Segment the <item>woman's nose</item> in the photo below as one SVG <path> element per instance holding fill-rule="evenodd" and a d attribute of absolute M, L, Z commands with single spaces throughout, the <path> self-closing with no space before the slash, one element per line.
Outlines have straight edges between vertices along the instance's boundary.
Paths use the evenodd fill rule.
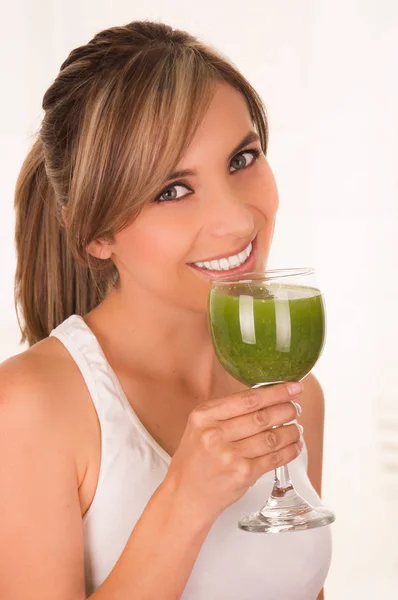
<path fill-rule="evenodd" d="M 208 212 L 208 222 L 210 226 L 210 234 L 215 237 L 224 237 L 243 238 L 248 237 L 253 233 L 255 226 L 253 208 L 242 199 L 242 195 L 234 193 L 231 189 L 223 188 L 214 193 L 210 202 L 210 215 Z"/>

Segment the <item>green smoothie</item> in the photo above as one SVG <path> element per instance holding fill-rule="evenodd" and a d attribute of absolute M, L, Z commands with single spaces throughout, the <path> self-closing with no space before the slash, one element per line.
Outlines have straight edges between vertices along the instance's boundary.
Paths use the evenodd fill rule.
<path fill-rule="evenodd" d="M 325 322 L 324 307 L 321 293 L 317 288 L 275 283 L 253 282 L 248 292 L 247 284 L 235 284 L 226 290 L 221 287 L 211 291 L 209 302 L 209 324 L 217 357 L 226 370 L 236 379 L 249 386 L 261 383 L 274 383 L 283 381 L 300 380 L 309 373 L 319 357 L 323 348 L 325 332 Z"/>

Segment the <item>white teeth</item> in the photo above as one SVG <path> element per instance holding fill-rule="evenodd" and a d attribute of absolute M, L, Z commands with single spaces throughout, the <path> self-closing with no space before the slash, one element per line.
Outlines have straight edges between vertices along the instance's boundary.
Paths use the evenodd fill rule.
<path fill-rule="evenodd" d="M 252 243 L 250 243 L 247 248 L 238 254 L 230 257 L 227 257 L 216 260 L 200 262 L 196 262 L 194 263 L 196 266 L 210 270 L 222 271 L 226 271 L 230 269 L 238 267 L 245 262 L 250 255 L 252 251 Z"/>
<path fill-rule="evenodd" d="M 228 270 L 230 267 L 228 260 L 229 259 L 223 258 L 219 260 L 219 264 L 223 270 Z"/>
<path fill-rule="evenodd" d="M 229 258 L 228 257 L 228 262 L 231 268 L 238 267 L 240 264 L 239 257 L 237 256 L 233 256 Z"/>

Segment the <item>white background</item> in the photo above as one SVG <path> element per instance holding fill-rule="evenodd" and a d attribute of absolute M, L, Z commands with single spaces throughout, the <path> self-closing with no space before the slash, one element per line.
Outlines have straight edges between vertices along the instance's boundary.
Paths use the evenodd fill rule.
<path fill-rule="evenodd" d="M 174 1 L 148 0 L 144 2 L 93 0 L 15 0 L 7 6 L 8 15 L 3 20 L 0 54 L 2 65 L 0 177 L 1 267 L 0 332 L 0 360 L 22 350 L 13 305 L 14 235 L 13 192 L 17 174 L 41 116 L 41 98 L 71 49 L 86 42 L 101 29 L 142 18 L 159 19 L 197 35 L 230 57 L 260 92 L 268 109 L 271 133 L 269 155 L 279 185 L 281 206 L 269 267 L 313 266 L 317 269 L 328 307 L 328 340 L 316 372 L 324 388 L 327 402 L 325 440 L 324 501 L 338 513 L 334 531 L 334 557 L 326 588 L 326 600 L 398 598 L 398 520 L 396 506 L 398 499 L 398 416 L 395 339 L 398 333 L 397 302 L 398 144 L 398 3 L 394 0 L 228 0 Z"/>

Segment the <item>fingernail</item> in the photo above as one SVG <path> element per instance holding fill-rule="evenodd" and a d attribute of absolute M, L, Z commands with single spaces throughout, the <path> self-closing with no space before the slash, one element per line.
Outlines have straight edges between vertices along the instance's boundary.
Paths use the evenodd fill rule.
<path fill-rule="evenodd" d="M 300 432 L 301 437 L 302 436 L 304 429 L 304 428 L 301 424 L 297 423 L 296 425 Z"/>
<path fill-rule="evenodd" d="M 287 385 L 287 390 L 290 396 L 296 396 L 300 394 L 303 388 L 301 383 L 297 382 L 292 382 Z"/>
<path fill-rule="evenodd" d="M 294 401 L 292 401 L 292 403 L 295 407 L 297 412 L 297 416 L 300 417 L 302 413 L 302 408 L 300 404 Z"/>
<path fill-rule="evenodd" d="M 303 443 L 301 440 L 297 442 L 296 445 L 300 453 L 303 449 Z"/>

